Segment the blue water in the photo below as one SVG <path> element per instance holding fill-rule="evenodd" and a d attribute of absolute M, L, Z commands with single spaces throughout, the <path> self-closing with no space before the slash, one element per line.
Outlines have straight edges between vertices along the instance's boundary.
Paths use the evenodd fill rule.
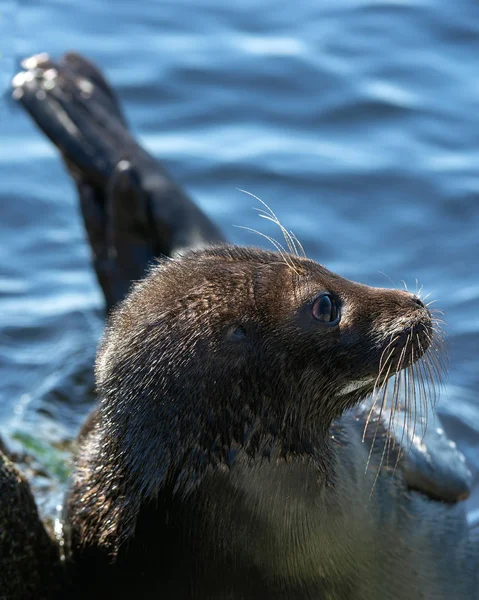
<path fill-rule="evenodd" d="M 255 215 L 253 199 L 237 191 L 245 188 L 268 202 L 283 222 L 299 236 L 309 256 L 346 276 L 374 286 L 407 285 L 415 291 L 417 280 L 445 312 L 448 325 L 449 377 L 438 407 L 449 433 L 455 438 L 479 480 L 479 371 L 478 366 L 479 300 L 479 4 L 474 0 L 399 1 L 329 0 L 225 2 L 221 0 L 175 1 L 37 0 L 33 2 L 0 0 L 0 86 L 5 92 L 0 111 L 0 431 L 16 452 L 28 451 L 23 468 L 32 475 L 43 512 L 48 514 L 59 498 L 70 441 L 93 400 L 91 365 L 102 326 L 101 297 L 91 270 L 74 189 L 54 149 L 9 97 L 8 83 L 22 57 L 44 50 L 56 56 L 71 48 L 83 53 L 101 65 L 120 97 L 131 126 L 146 147 L 165 162 L 175 177 L 235 243 L 262 243 L 236 224 L 278 235 Z M 479 503 L 472 499 L 471 512 Z"/>

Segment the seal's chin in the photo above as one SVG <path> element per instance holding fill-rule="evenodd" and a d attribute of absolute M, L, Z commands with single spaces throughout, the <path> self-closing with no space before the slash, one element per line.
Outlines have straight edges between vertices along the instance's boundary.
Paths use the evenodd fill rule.
<path fill-rule="evenodd" d="M 353 407 L 364 401 L 374 393 L 374 391 L 378 386 L 378 377 L 365 377 L 360 379 L 351 381 L 338 390 L 334 396 L 336 401 L 343 411 Z"/>

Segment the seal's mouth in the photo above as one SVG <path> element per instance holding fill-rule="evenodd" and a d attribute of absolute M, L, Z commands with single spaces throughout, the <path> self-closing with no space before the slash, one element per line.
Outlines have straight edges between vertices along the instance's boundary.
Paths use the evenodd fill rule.
<path fill-rule="evenodd" d="M 433 337 L 433 331 L 431 321 L 425 322 L 420 322 L 408 327 L 404 328 L 397 333 L 392 335 L 388 341 L 384 344 L 380 364 L 380 372 L 382 367 L 381 363 L 388 362 L 388 369 L 392 375 L 413 364 L 423 357 L 431 344 Z"/>
<path fill-rule="evenodd" d="M 413 395 L 415 399 L 418 393 L 424 396 L 431 392 L 434 397 L 435 392 L 433 380 L 440 379 L 443 369 L 436 347 L 433 321 L 428 318 L 396 331 L 387 338 L 380 349 L 378 361 L 370 374 L 349 382 L 337 392 L 336 396 L 353 404 L 362 400 L 371 394 L 383 396 L 381 403 L 385 402 L 390 395 L 396 403 L 400 390 L 406 404 L 408 395 Z M 392 391 L 387 389 L 392 379 Z M 415 390 L 419 385 L 420 391 Z"/>
<path fill-rule="evenodd" d="M 380 351 L 380 358 L 370 374 L 345 385 L 337 395 L 338 402 L 350 407 L 367 400 L 369 411 L 364 428 L 363 441 L 368 434 L 375 441 L 382 415 L 387 415 L 388 427 L 388 435 L 385 440 L 382 461 L 397 428 L 408 426 L 414 435 L 424 435 L 427 424 L 428 406 L 436 403 L 438 390 L 446 369 L 441 346 L 443 339 L 440 328 L 441 318 L 425 310 L 415 322 L 406 327 L 397 329 L 384 342 Z M 408 452 L 407 446 L 403 451 Z M 368 431 L 371 426 L 373 431 Z"/>

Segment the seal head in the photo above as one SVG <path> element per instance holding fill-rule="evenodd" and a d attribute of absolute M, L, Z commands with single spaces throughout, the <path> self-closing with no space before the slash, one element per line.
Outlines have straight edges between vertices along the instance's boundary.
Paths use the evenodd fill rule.
<path fill-rule="evenodd" d="M 81 490 L 82 507 L 95 505 L 95 511 L 88 510 L 87 526 L 82 526 L 84 510 L 73 509 L 71 522 L 82 538 L 100 536 L 114 555 L 120 542 L 134 533 L 135 517 L 144 501 L 155 497 L 165 485 L 184 495 L 192 491 L 209 471 L 231 467 L 239 450 L 254 461 L 273 456 L 288 460 L 309 456 L 316 465 L 320 480 L 334 479 L 328 433 L 333 420 L 370 393 L 375 386 L 419 358 L 429 346 L 432 333 L 432 315 L 419 299 L 406 291 L 372 288 L 344 279 L 311 260 L 254 249 L 223 246 L 188 253 L 177 259 L 162 262 L 139 284 L 112 317 L 99 352 L 96 371 L 101 400 L 97 422 L 82 451 L 80 463 L 90 467 L 79 471 L 71 500 L 75 505 L 76 490 Z"/>

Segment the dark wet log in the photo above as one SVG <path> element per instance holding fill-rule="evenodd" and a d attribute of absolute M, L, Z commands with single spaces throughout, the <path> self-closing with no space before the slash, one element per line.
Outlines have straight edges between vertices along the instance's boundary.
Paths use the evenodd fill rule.
<path fill-rule="evenodd" d="M 69 52 L 58 63 L 45 54 L 33 56 L 23 62 L 24 70 L 13 80 L 14 96 L 30 114 L 41 129 L 60 150 L 66 165 L 77 185 L 83 216 L 93 255 L 93 263 L 109 309 L 126 294 L 132 281 L 140 279 L 154 257 L 165 255 L 170 256 L 184 247 L 194 247 L 224 241 L 222 234 L 212 222 L 188 197 L 173 180 L 163 166 L 137 143 L 129 130 L 114 93 L 98 69 L 84 58 Z"/>

